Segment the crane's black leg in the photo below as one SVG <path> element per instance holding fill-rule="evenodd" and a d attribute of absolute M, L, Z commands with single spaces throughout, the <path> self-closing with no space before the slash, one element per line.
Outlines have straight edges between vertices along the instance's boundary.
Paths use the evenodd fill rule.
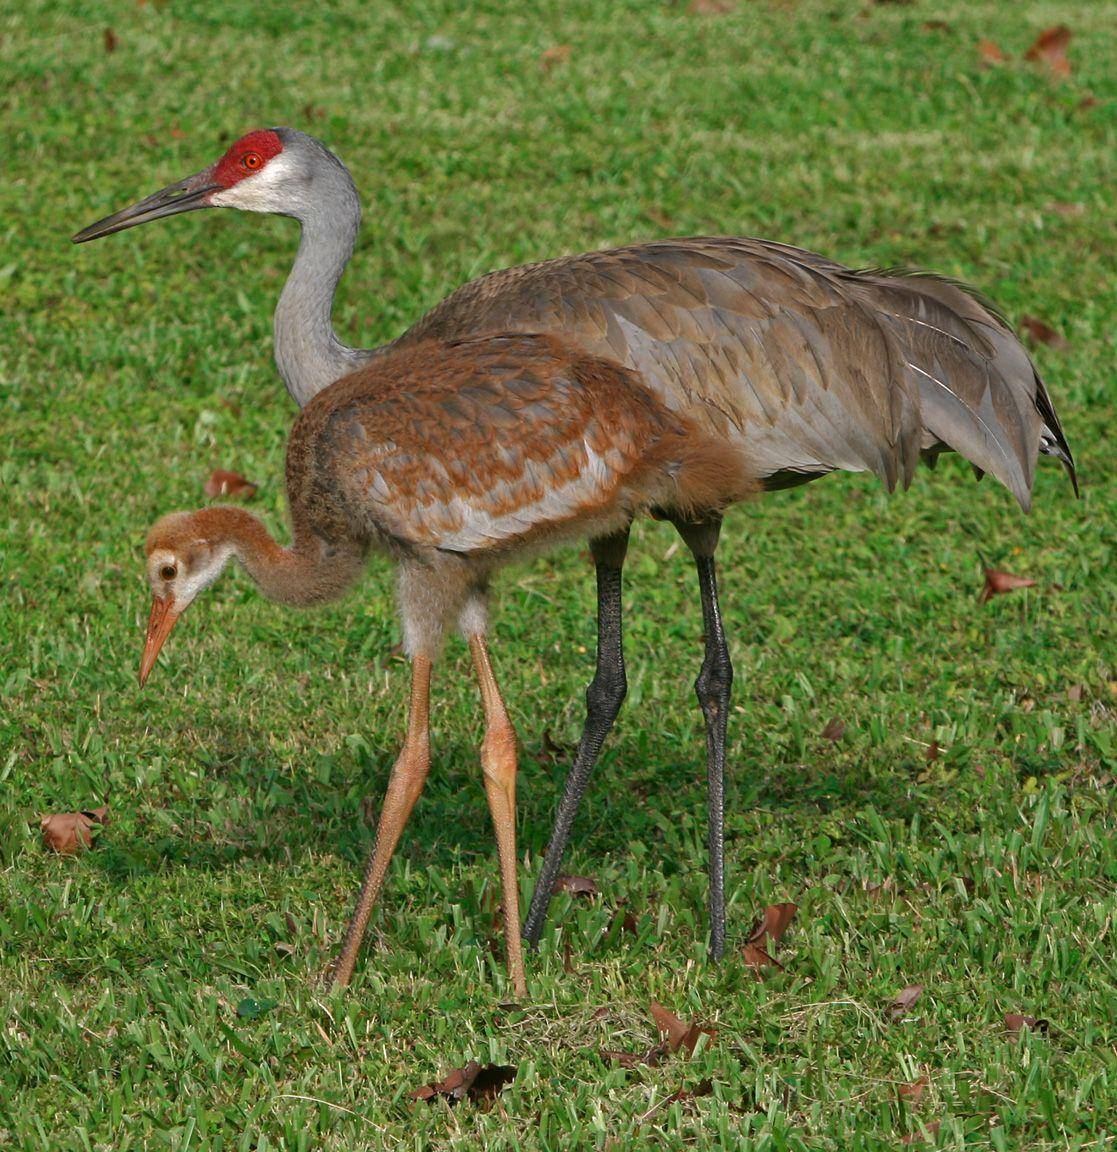
<path fill-rule="evenodd" d="M 586 692 L 587 716 L 573 766 L 567 779 L 541 872 L 534 890 L 523 934 L 531 947 L 537 946 L 543 929 L 553 889 L 574 819 L 604 741 L 621 707 L 627 690 L 622 641 L 622 573 L 629 533 L 627 526 L 623 531 L 591 542 L 590 546 L 596 565 L 598 612 L 598 633 L 596 673 Z"/>
<path fill-rule="evenodd" d="M 721 960 L 725 942 L 724 857 L 724 780 L 726 732 L 729 700 L 733 674 L 719 605 L 714 556 L 722 522 L 718 518 L 698 523 L 675 521 L 675 526 L 693 553 L 699 578 L 705 637 L 705 657 L 694 687 L 705 718 L 707 751 L 710 955 L 713 960 Z"/>

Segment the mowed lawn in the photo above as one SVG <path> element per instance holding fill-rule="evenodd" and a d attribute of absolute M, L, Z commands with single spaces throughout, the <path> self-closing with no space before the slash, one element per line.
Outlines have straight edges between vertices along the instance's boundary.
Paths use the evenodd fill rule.
<path fill-rule="evenodd" d="M 919 1146 L 1038 1150 L 1106 1148 L 1117 1134 L 1114 547 L 1117 107 L 1117 3 L 791 2 L 452 4 L 149 3 L 13 3 L 0 23 L 0 1148 L 45 1150 L 734 1148 L 852 1150 Z M 357 255 L 338 295 L 337 326 L 355 344 L 388 340 L 459 283 L 496 267 L 643 238 L 716 232 L 764 235 L 820 250 L 854 265 L 918 264 L 979 284 L 1008 314 L 1049 323 L 1066 341 L 1034 349 L 1080 464 L 1080 502 L 1053 460 L 1040 467 L 1032 516 L 951 457 L 892 498 L 871 477 L 839 476 L 732 511 L 720 555 L 737 679 L 730 727 L 728 817 L 730 948 L 720 968 L 706 963 L 703 733 L 691 686 L 701 658 L 701 619 L 692 567 L 666 525 L 638 524 L 626 581 L 630 696 L 583 809 L 567 870 L 596 880 L 598 896 L 560 895 L 523 1004 L 510 1004 L 496 926 L 497 876 L 478 759 L 480 708 L 460 641 L 435 672 L 434 771 L 401 847 L 354 986 L 329 997 L 317 980 L 340 943 L 387 772 L 402 734 L 407 677 L 385 561 L 340 605 L 303 615 L 266 603 L 240 572 L 225 579 L 185 617 L 145 691 L 135 681 L 148 605 L 141 541 L 158 514 L 200 505 L 210 469 L 233 468 L 261 485 L 252 507 L 283 533 L 282 459 L 293 410 L 271 362 L 271 315 L 298 238 L 290 220 L 200 212 L 74 249 L 76 228 L 204 165 L 249 127 L 279 123 L 317 133 L 350 164 L 366 209 Z M 521 738 L 522 894 L 529 897 L 580 720 L 594 645 L 592 569 L 576 549 L 504 576 L 492 650 Z M 493 1108 L 412 1101 L 407 1094 L 472 1059 L 518 1070 Z M 37 816 L 104 804 L 112 815 L 94 850 L 74 859 L 45 852 Z M 694 1051 L 627 1068 L 606 1052 L 643 1053 L 658 1041 L 651 1002 L 717 1031 Z M 768 968 L 749 968 L 740 951 L 765 905 L 800 905 Z M 1072 29 L 1067 79 L 1022 58 L 1041 30 L 1064 23 Z M 1037 583 L 980 605 L 981 559 Z M 983 67 L 980 40 L 998 44 L 1006 62 Z M 923 991 L 905 1011 L 888 1006 L 911 985 Z M 1006 1013 L 1049 1022 L 1006 1032 Z"/>

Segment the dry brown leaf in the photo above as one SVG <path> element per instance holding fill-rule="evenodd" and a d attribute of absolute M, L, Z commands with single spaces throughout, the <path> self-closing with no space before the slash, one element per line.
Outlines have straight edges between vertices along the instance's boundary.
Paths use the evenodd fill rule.
<path fill-rule="evenodd" d="M 577 895 L 597 895 L 601 893 L 597 884 L 592 878 L 581 876 L 563 874 L 556 879 L 553 891 L 558 892 L 565 892 Z"/>
<path fill-rule="evenodd" d="M 1018 1013 L 1005 1013 L 1004 1018 L 1005 1030 L 1011 1035 L 1017 1037 L 1027 1028 L 1045 1034 L 1049 1031 L 1050 1025 L 1048 1020 Z"/>
<path fill-rule="evenodd" d="M 1029 315 L 1022 315 L 1020 325 L 1029 341 L 1034 344 L 1042 344 L 1060 350 L 1069 348 L 1069 341 L 1055 329 L 1039 318 Z"/>
<path fill-rule="evenodd" d="M 566 63 L 572 55 L 572 46 L 568 44 L 551 46 L 540 55 L 540 64 L 544 71 L 549 71 L 559 65 Z"/>
<path fill-rule="evenodd" d="M 929 19 L 922 22 L 922 29 L 929 31 L 952 31 L 952 26 L 948 21 L 941 19 Z"/>
<path fill-rule="evenodd" d="M 923 985 L 910 985 L 901 990 L 890 1004 L 888 1010 L 890 1017 L 894 1020 L 900 1020 L 908 1013 L 920 996 L 923 990 Z"/>
<path fill-rule="evenodd" d="M 103 35 L 103 43 L 105 52 L 110 54 L 114 52 L 118 45 L 118 40 L 113 28 L 105 27 Z"/>
<path fill-rule="evenodd" d="M 784 967 L 759 945 L 754 943 L 745 943 L 742 948 L 742 955 L 746 965 L 757 970 L 766 967 L 774 967 L 782 971 Z"/>
<path fill-rule="evenodd" d="M 672 231 L 675 226 L 673 218 L 667 215 L 662 209 L 654 207 L 645 208 L 643 215 L 652 223 L 658 227 L 666 231 Z"/>
<path fill-rule="evenodd" d="M 925 1073 L 916 1081 L 899 1085 L 897 1091 L 899 1097 L 913 1107 L 918 1106 L 929 1083 L 929 1078 Z"/>
<path fill-rule="evenodd" d="M 1037 584 L 1034 579 L 1022 577 L 1002 571 L 984 568 L 985 584 L 979 596 L 979 603 L 985 603 L 995 596 L 1008 593 L 1018 589 L 1033 587 Z"/>
<path fill-rule="evenodd" d="M 687 9 L 690 14 L 703 15 L 716 15 L 727 14 L 736 8 L 736 0 L 692 0 Z"/>
<path fill-rule="evenodd" d="M 978 42 L 977 49 L 982 65 L 988 67 L 1005 63 L 1006 56 L 995 42 L 987 39 L 982 39 Z"/>
<path fill-rule="evenodd" d="M 603 1059 L 631 1070 L 641 1065 L 658 1066 L 668 1054 L 669 1048 L 667 1041 L 649 1048 L 642 1053 L 635 1053 L 616 1050 L 603 1049 L 601 1053 Z"/>
<path fill-rule="evenodd" d="M 942 1123 L 938 1121 L 934 1121 L 921 1125 L 921 1130 L 904 1136 L 900 1142 L 904 1145 L 910 1145 L 936 1139 Z"/>
<path fill-rule="evenodd" d="M 109 807 L 103 806 L 98 808 L 77 812 L 50 814 L 40 816 L 40 826 L 45 846 L 52 851 L 62 854 L 78 854 L 93 845 L 94 829 L 108 823 Z"/>
<path fill-rule="evenodd" d="M 1083 685 L 1079 684 L 1071 685 L 1067 690 L 1068 701 L 1076 703 L 1082 701 L 1084 690 Z"/>
<path fill-rule="evenodd" d="M 204 487 L 205 494 L 211 498 L 228 496 L 235 498 L 251 499 L 257 491 L 257 486 L 235 472 L 219 469 L 215 469 L 207 480 Z"/>
<path fill-rule="evenodd" d="M 841 740 L 845 731 L 845 724 L 837 718 L 832 718 L 826 725 L 821 733 L 822 738 L 829 740 L 833 742 L 837 742 Z"/>
<path fill-rule="evenodd" d="M 712 1040 L 716 1038 L 717 1030 L 701 1025 L 689 1025 L 658 1003 L 652 1002 L 650 1006 L 651 1014 L 661 1034 L 666 1036 L 667 1049 L 672 1052 L 683 1050 L 688 1057 L 692 1055 L 701 1035 L 706 1034 Z"/>
<path fill-rule="evenodd" d="M 442 1081 L 424 1085 L 408 1094 L 410 1098 L 428 1101 L 441 1098 L 454 1105 L 465 1098 L 476 1104 L 483 1112 L 491 1109 L 504 1087 L 514 1081 L 517 1069 L 513 1066 L 487 1065 L 471 1060 L 463 1067 L 452 1070 Z"/>
<path fill-rule="evenodd" d="M 933 740 L 927 748 L 925 754 L 925 758 L 928 763 L 935 763 L 939 758 L 941 753 L 941 749 L 937 740 Z"/>
<path fill-rule="evenodd" d="M 789 902 L 766 906 L 761 917 L 754 925 L 747 939 L 748 943 L 760 943 L 767 937 L 774 941 L 780 940 L 790 924 L 798 909 L 798 905 Z"/>
<path fill-rule="evenodd" d="M 1079 202 L 1069 202 L 1053 201 L 1045 205 L 1045 210 L 1051 211 L 1067 218 L 1072 218 L 1082 216 L 1085 212 L 1085 205 Z"/>
<path fill-rule="evenodd" d="M 1071 75 L 1071 66 L 1066 52 L 1072 35 L 1070 29 L 1065 24 L 1043 30 L 1025 54 L 1025 59 L 1030 62 L 1044 64 L 1056 75 L 1066 79 Z"/>
<path fill-rule="evenodd" d="M 705 1078 L 691 1089 L 680 1088 L 664 1100 L 660 1105 L 656 1105 L 657 1109 L 663 1106 L 711 1095 L 714 1089 L 711 1078 Z"/>
<path fill-rule="evenodd" d="M 572 759 L 577 747 L 576 745 L 559 742 L 553 739 L 549 729 L 544 728 L 541 744 L 541 750 L 536 759 L 539 763 L 552 765 L 558 763 L 567 763 Z"/>

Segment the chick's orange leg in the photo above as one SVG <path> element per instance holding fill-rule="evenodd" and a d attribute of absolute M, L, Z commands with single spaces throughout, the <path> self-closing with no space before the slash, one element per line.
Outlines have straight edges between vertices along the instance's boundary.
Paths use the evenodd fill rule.
<path fill-rule="evenodd" d="M 341 952 L 333 968 L 331 983 L 334 988 L 347 985 L 352 975 L 369 920 L 393 854 L 407 821 L 424 785 L 430 765 L 429 720 L 429 698 L 431 663 L 427 657 L 418 655 L 413 658 L 409 724 L 405 744 L 391 772 L 378 825 L 374 847 L 368 861 L 356 908 L 349 925 Z"/>
<path fill-rule="evenodd" d="M 515 837 L 515 791 L 517 768 L 516 737 L 494 676 L 485 639 L 479 634 L 468 638 L 483 701 L 486 728 L 481 751 L 485 788 L 496 835 L 501 875 L 502 905 L 508 971 L 515 995 L 522 998 L 527 994 L 522 952 L 518 898 L 517 865 Z"/>

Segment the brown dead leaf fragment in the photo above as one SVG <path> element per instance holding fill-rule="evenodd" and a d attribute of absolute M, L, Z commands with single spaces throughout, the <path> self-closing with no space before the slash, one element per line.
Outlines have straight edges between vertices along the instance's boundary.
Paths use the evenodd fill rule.
<path fill-rule="evenodd" d="M 669 1050 L 673 1052 L 683 1050 L 688 1058 L 693 1054 L 699 1038 L 702 1034 L 706 1034 L 712 1040 L 716 1038 L 717 1030 L 701 1025 L 689 1025 L 658 1003 L 652 1002 L 650 1006 L 650 1012 L 661 1034 L 665 1036 Z"/>
<path fill-rule="evenodd" d="M 674 1103 L 681 1102 L 711 1095 L 713 1091 L 713 1084 L 711 1078 L 704 1078 L 691 1089 L 680 1088 L 662 1102 L 662 1106 L 668 1106 Z"/>
<path fill-rule="evenodd" d="M 985 68 L 1005 63 L 1006 56 L 996 43 L 987 39 L 980 39 L 977 48 L 981 63 Z"/>
<path fill-rule="evenodd" d="M 826 739 L 835 743 L 841 740 L 845 731 L 845 724 L 837 718 L 832 718 L 825 726 L 821 733 L 822 738 Z"/>
<path fill-rule="evenodd" d="M 699 15 L 724 15 L 736 9 L 736 0 L 692 0 L 687 9 L 690 14 Z"/>
<path fill-rule="evenodd" d="M 551 46 L 540 55 L 540 65 L 544 71 L 549 71 L 559 65 L 564 64 L 569 60 L 572 54 L 572 46 L 568 44 Z"/>
<path fill-rule="evenodd" d="M 760 943 L 767 937 L 774 941 L 780 941 L 798 910 L 798 905 L 789 901 L 765 907 L 762 915 L 754 925 L 747 939 L 749 943 Z"/>
<path fill-rule="evenodd" d="M 918 1106 L 929 1083 L 929 1077 L 925 1074 L 916 1081 L 899 1085 L 897 1091 L 899 1097 L 913 1107 Z"/>
<path fill-rule="evenodd" d="M 106 27 L 103 34 L 103 43 L 105 52 L 111 54 L 116 50 L 118 43 L 117 36 L 112 28 Z"/>
<path fill-rule="evenodd" d="M 1022 315 L 1020 325 L 1030 343 L 1046 345 L 1057 350 L 1066 350 L 1070 346 L 1069 341 L 1055 329 L 1039 318 L 1029 315 Z"/>
<path fill-rule="evenodd" d="M 979 596 L 979 603 L 986 603 L 994 596 L 1008 593 L 1018 589 L 1033 587 L 1037 584 L 1034 579 L 1022 577 L 1002 571 L 984 568 L 985 584 Z"/>
<path fill-rule="evenodd" d="M 475 1104 L 483 1111 L 491 1109 L 505 1086 L 514 1081 L 517 1069 L 513 1066 L 487 1065 L 471 1060 L 463 1067 L 452 1070 L 442 1081 L 424 1085 L 408 1094 L 411 1099 L 431 1101 L 441 1097 L 453 1105 L 466 1099 Z"/>
<path fill-rule="evenodd" d="M 549 729 L 544 729 L 541 744 L 541 750 L 537 758 L 539 763 L 551 765 L 558 763 L 566 763 L 571 760 L 576 750 L 576 745 L 566 744 L 555 740 L 552 736 Z"/>
<path fill-rule="evenodd" d="M 1070 77 L 1071 67 L 1066 53 L 1071 39 L 1071 31 L 1066 25 L 1061 25 L 1043 30 L 1025 54 L 1025 59 L 1031 63 L 1044 64 L 1056 75 L 1063 78 Z"/>
<path fill-rule="evenodd" d="M 1046 1035 L 1050 1027 L 1049 1021 L 1045 1019 L 1017 1013 L 1004 1013 L 1004 1020 L 1005 1029 L 1008 1034 L 1018 1038 L 1025 1029 L 1033 1030 Z"/>
<path fill-rule="evenodd" d="M 257 486 L 235 472 L 219 469 L 215 469 L 207 480 L 204 487 L 205 494 L 211 498 L 228 496 L 235 498 L 251 499 L 257 491 Z"/>
<path fill-rule="evenodd" d="M 923 985 L 910 985 L 901 990 L 889 1005 L 888 1012 L 891 1019 L 895 1021 L 901 1020 L 910 1010 L 919 998 L 923 990 Z"/>
<path fill-rule="evenodd" d="M 941 748 L 937 740 L 933 740 L 927 748 L 925 754 L 925 758 L 928 763 L 934 763 L 939 759 L 941 752 Z"/>
<path fill-rule="evenodd" d="M 766 967 L 773 967 L 783 971 L 783 966 L 758 944 L 752 943 L 746 943 L 742 948 L 742 956 L 746 965 L 757 970 Z"/>
<path fill-rule="evenodd" d="M 904 1136 L 900 1143 L 904 1145 L 909 1145 L 936 1140 L 942 1122 L 937 1121 L 933 1121 L 922 1125 L 920 1129 Z"/>
<path fill-rule="evenodd" d="M 653 1067 L 658 1066 L 668 1054 L 670 1045 L 665 1041 L 651 1047 L 640 1053 L 603 1049 L 601 1055 L 603 1059 L 627 1069 L 632 1070 L 642 1065 Z"/>
<path fill-rule="evenodd" d="M 40 817 L 40 826 L 45 847 L 59 854 L 78 854 L 93 845 L 94 829 L 108 823 L 108 806 L 78 812 L 49 814 Z"/>
<path fill-rule="evenodd" d="M 601 893 L 597 884 L 593 879 L 588 877 L 564 874 L 555 879 L 554 892 L 566 892 L 576 895 L 597 895 Z"/>

